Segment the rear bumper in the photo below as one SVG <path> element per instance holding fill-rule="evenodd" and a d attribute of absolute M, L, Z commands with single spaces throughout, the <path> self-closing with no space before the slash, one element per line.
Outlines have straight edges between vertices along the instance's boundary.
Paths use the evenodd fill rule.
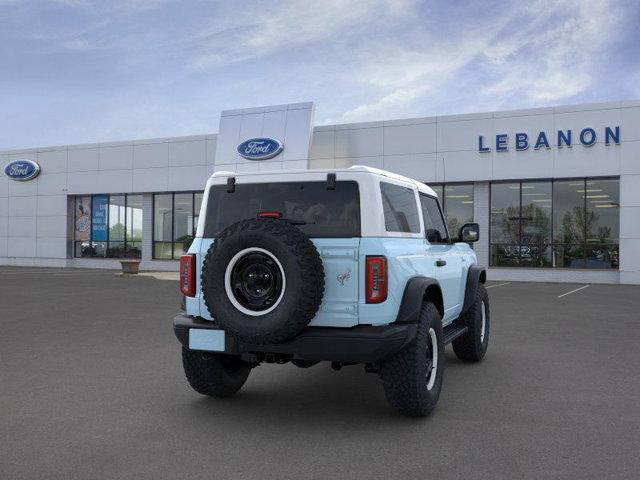
<path fill-rule="evenodd" d="M 348 328 L 320 327 L 308 327 L 301 333 L 289 341 L 279 344 L 257 345 L 240 343 L 229 335 L 225 335 L 223 353 L 235 355 L 246 353 L 266 353 L 290 356 L 295 359 L 326 361 L 364 363 L 378 363 L 403 348 L 415 338 L 417 330 L 417 324 L 408 324 L 392 324 L 384 326 L 371 326 L 365 325 Z M 184 347 L 189 348 L 189 333 L 190 329 L 209 330 L 220 330 L 213 322 L 181 314 L 174 318 L 174 333 Z"/>

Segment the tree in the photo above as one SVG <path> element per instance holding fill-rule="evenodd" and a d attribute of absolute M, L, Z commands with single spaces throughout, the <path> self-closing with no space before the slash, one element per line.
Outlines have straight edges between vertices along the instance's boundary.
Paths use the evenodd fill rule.
<path fill-rule="evenodd" d="M 124 241 L 125 231 L 125 227 L 122 223 L 118 223 L 109 227 L 109 237 L 110 241 L 116 241 L 120 240 Z"/>

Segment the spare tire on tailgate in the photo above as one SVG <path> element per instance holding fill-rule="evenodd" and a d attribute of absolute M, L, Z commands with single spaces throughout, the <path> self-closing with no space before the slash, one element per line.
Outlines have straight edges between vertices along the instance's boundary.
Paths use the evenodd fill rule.
<path fill-rule="evenodd" d="M 242 342 L 262 344 L 283 342 L 300 333 L 317 313 L 324 291 L 324 269 L 318 252 L 311 240 L 298 228 L 284 220 L 261 218 L 240 221 L 221 231 L 205 256 L 201 278 L 204 301 L 213 318 L 226 332 Z"/>

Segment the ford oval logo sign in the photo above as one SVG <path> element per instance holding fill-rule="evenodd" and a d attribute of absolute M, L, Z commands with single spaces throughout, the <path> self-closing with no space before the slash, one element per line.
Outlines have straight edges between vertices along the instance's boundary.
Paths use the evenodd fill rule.
<path fill-rule="evenodd" d="M 4 171 L 7 176 L 13 180 L 20 181 L 27 181 L 37 177 L 40 172 L 40 168 L 39 164 L 31 160 L 25 159 L 13 161 L 6 165 Z"/>
<path fill-rule="evenodd" d="M 277 156 L 283 149 L 283 144 L 278 140 L 270 138 L 252 138 L 241 143 L 237 148 L 238 153 L 243 157 L 250 160 L 264 160 Z"/>

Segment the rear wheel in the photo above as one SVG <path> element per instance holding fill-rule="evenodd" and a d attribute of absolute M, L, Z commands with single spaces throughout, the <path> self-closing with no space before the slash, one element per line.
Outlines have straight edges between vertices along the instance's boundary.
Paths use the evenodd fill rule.
<path fill-rule="evenodd" d="M 418 332 L 412 343 L 389 359 L 382 363 L 381 370 L 384 388 L 387 399 L 394 409 L 409 416 L 426 416 L 435 408 L 442 386 L 444 363 L 444 344 L 441 317 L 434 304 L 425 301 L 422 306 L 418 326 Z"/>
<path fill-rule="evenodd" d="M 192 388 L 197 392 L 201 394 L 216 397 L 226 397 L 234 394 L 243 386 L 251 370 L 249 365 L 241 361 L 239 357 L 192 350 L 183 347 L 182 352 L 183 365 L 187 380 Z"/>

